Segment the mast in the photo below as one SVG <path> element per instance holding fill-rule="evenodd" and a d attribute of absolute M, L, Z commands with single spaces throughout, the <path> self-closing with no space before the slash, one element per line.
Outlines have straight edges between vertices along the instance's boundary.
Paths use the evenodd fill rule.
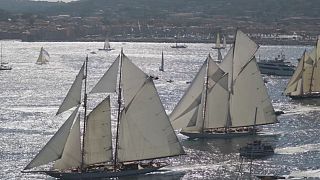
<path fill-rule="evenodd" d="M 115 151 L 114 156 L 114 171 L 116 171 L 116 167 L 118 159 L 118 151 L 119 135 L 119 131 L 120 117 L 121 113 L 122 97 L 122 90 L 121 86 L 122 74 L 122 67 L 123 53 L 123 49 L 121 49 L 120 60 L 120 72 L 119 76 L 118 97 L 118 107 L 117 120 L 116 137 Z"/>
<path fill-rule="evenodd" d="M 85 61 L 85 74 L 84 79 L 85 77 L 84 82 L 84 105 L 83 103 L 84 111 L 84 115 L 83 130 L 82 143 L 81 158 L 82 156 L 81 165 L 81 171 L 83 171 L 84 161 L 84 157 L 85 151 L 84 153 L 85 142 L 84 144 L 85 140 L 86 123 L 87 121 L 87 91 L 86 93 L 87 85 L 87 68 L 88 58 L 88 54 Z"/>
<path fill-rule="evenodd" d="M 225 128 L 225 132 L 227 132 L 227 128 L 228 130 L 231 123 L 232 123 L 230 111 L 231 105 L 230 106 L 231 102 L 231 94 L 233 94 L 233 76 L 234 72 L 233 74 L 234 68 L 234 58 L 235 46 L 236 38 L 233 43 L 233 48 L 231 64 L 231 78 L 230 87 L 228 95 L 228 105 L 227 109 L 228 107 L 228 111 L 227 114 L 228 112 L 227 120 Z M 236 33 L 237 35 L 238 30 L 237 28 Z"/>
<path fill-rule="evenodd" d="M 302 64 L 302 68 L 301 83 L 301 89 L 300 87 L 301 96 L 304 92 L 303 91 L 303 78 L 304 80 L 303 75 L 305 62 L 306 50 L 304 52 L 303 58 L 300 59 L 303 61 Z"/>
<path fill-rule="evenodd" d="M 202 124 L 202 128 L 201 130 L 203 134 L 204 130 L 204 126 L 206 111 L 207 102 L 208 86 L 208 75 L 209 67 L 209 63 L 210 53 L 207 60 L 206 74 L 205 85 L 205 94 L 204 103 L 204 107 L 202 111 L 202 117 L 203 119 Z"/>
<path fill-rule="evenodd" d="M 317 42 L 315 47 L 316 49 L 315 62 L 313 64 L 312 72 L 310 85 L 309 90 L 309 94 L 311 94 L 313 83 L 314 76 L 313 78 L 314 74 L 314 72 L 315 66 L 318 64 L 316 64 L 318 60 L 317 57 Z"/>
<path fill-rule="evenodd" d="M 256 127 L 257 115 L 257 111 L 258 107 L 256 107 L 255 112 L 254 122 L 253 129 L 252 133 L 254 133 L 254 131 Z"/>

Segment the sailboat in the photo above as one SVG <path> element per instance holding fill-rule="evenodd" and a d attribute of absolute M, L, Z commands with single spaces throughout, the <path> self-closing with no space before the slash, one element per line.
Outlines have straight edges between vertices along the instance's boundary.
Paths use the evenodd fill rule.
<path fill-rule="evenodd" d="M 174 128 L 180 131 L 181 134 L 194 138 L 225 138 L 239 136 L 246 136 L 259 133 L 256 126 L 267 124 L 271 124 L 277 122 L 276 115 L 259 70 L 254 55 L 258 46 L 241 31 L 237 29 L 236 38 L 233 47 L 231 48 L 219 67 L 212 59 L 209 54 L 204 63 L 191 83 L 189 87 L 170 115 L 170 119 Z"/>
<path fill-rule="evenodd" d="M 161 63 L 161 64 L 159 68 L 159 71 L 164 71 L 164 57 L 163 52 L 162 50 Z"/>
<path fill-rule="evenodd" d="M 215 62 L 219 63 L 221 62 L 223 58 L 222 57 L 221 49 L 225 49 L 226 45 L 225 38 L 223 39 L 224 43 L 223 41 L 223 45 L 222 47 L 220 41 L 220 37 L 219 33 L 217 33 L 215 46 L 211 48 L 213 49 L 217 49 L 218 57 L 216 61 Z"/>
<path fill-rule="evenodd" d="M 1 47 L 0 62 L 0 70 L 10 70 L 13 68 L 10 66 L 6 64 L 8 63 L 3 62 L 2 48 L 2 44 L 1 42 Z"/>
<path fill-rule="evenodd" d="M 320 39 L 318 38 L 316 46 L 310 53 L 304 52 L 299 62 L 297 67 L 288 83 L 286 88 L 284 92 L 285 95 L 290 97 L 293 99 L 319 98 L 320 98 L 320 68 L 318 64 L 319 62 L 320 64 Z"/>
<path fill-rule="evenodd" d="M 50 59 L 49 53 L 42 47 L 41 47 L 38 59 L 37 58 L 36 64 L 43 65 L 41 64 L 45 64 L 49 62 L 49 57 Z"/>
<path fill-rule="evenodd" d="M 108 39 L 106 38 L 105 40 L 103 49 L 100 49 L 98 50 L 111 51 L 115 49 L 111 48 L 111 47 Z"/>
<path fill-rule="evenodd" d="M 87 94 L 86 90 L 88 57 L 83 64 L 74 82 L 66 96 L 57 113 L 57 115 L 69 109 L 76 107 L 71 115 L 44 147 L 26 167 L 23 172 L 36 173 L 43 173 L 58 178 L 67 179 L 96 178 L 107 178 L 150 173 L 169 164 L 164 161 L 159 161 L 156 159 L 181 155 L 185 153 L 173 129 L 151 78 L 130 61 L 121 51 L 121 53 L 91 91 L 90 93 L 113 93 L 117 91 L 118 98 L 116 131 L 114 144 L 112 143 L 110 101 L 110 96 L 108 96 L 87 115 Z M 81 92 L 83 80 L 84 82 L 84 100 L 83 104 L 84 108 L 83 134 L 81 142 L 80 122 L 80 118 L 77 112 L 81 103 Z M 31 171 L 25 171 L 51 162 L 55 162 L 53 166 L 50 170 Z"/>
<path fill-rule="evenodd" d="M 176 40 L 175 45 L 169 47 L 174 48 L 187 48 L 187 46 L 183 44 L 184 45 L 178 44 L 178 41 L 177 43 L 179 36 L 177 37 L 176 35 L 175 37 L 175 42 Z"/>

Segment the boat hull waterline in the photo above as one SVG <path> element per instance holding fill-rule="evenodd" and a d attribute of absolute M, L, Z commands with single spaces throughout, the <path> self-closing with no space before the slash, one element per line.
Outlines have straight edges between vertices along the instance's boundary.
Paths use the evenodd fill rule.
<path fill-rule="evenodd" d="M 35 173 L 46 174 L 52 177 L 58 178 L 61 179 L 84 179 L 103 178 L 110 178 L 128 176 L 146 174 L 152 172 L 154 172 L 166 166 L 167 165 L 160 165 L 162 166 L 139 169 L 128 170 L 120 171 L 104 171 L 100 170 L 87 172 L 70 172 L 50 171 L 38 171 L 24 172 L 27 173 Z"/>
<path fill-rule="evenodd" d="M 253 136 L 251 135 L 258 136 L 267 136 L 271 134 L 268 134 L 260 132 L 252 132 L 248 131 L 244 132 L 237 132 L 219 133 L 211 133 L 203 132 L 205 133 L 193 132 L 181 132 L 183 131 L 179 132 L 184 135 L 189 137 L 190 139 L 201 138 L 229 138 L 238 137 Z"/>

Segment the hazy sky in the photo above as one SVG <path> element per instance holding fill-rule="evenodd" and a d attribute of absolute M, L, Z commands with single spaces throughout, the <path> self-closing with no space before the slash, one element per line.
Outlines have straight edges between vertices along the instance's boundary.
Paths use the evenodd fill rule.
<path fill-rule="evenodd" d="M 78 1 L 76 0 L 32 0 L 35 1 L 45 1 L 54 2 L 61 1 L 65 2 Z"/>

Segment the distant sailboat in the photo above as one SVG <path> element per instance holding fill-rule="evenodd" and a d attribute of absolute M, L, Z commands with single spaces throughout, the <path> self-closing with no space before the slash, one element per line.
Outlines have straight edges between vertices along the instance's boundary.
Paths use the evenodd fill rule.
<path fill-rule="evenodd" d="M 103 49 L 100 49 L 98 50 L 111 51 L 115 49 L 111 48 L 109 40 L 106 38 L 105 40 Z"/>
<path fill-rule="evenodd" d="M 217 54 L 218 52 L 218 58 L 215 62 L 221 63 L 219 62 L 221 62 L 223 58 L 222 56 L 221 49 L 225 49 L 226 47 L 225 37 L 223 40 L 223 45 L 222 47 L 220 41 L 220 37 L 219 33 L 217 33 L 215 46 L 211 48 L 213 49 L 217 49 L 218 50 Z"/>
<path fill-rule="evenodd" d="M 11 66 L 7 65 L 8 63 L 3 62 L 3 57 L 2 48 L 2 44 L 1 42 L 1 47 L 0 62 L 0 70 L 10 70 L 13 68 Z"/>
<path fill-rule="evenodd" d="M 209 55 L 189 87 L 170 115 L 170 119 L 175 129 L 181 129 L 181 133 L 192 138 L 224 138 L 238 136 L 245 136 L 257 133 L 256 126 L 259 125 L 269 124 L 277 122 L 276 116 L 265 86 L 258 68 L 254 54 L 257 50 L 258 46 L 242 32 L 238 30 L 236 35 L 236 39 L 233 46 L 228 53 L 220 67 L 215 63 Z"/>
<path fill-rule="evenodd" d="M 179 36 L 175 36 L 175 42 L 176 40 L 175 45 L 171 46 L 171 48 L 187 48 L 187 46 L 185 45 L 178 44 L 178 42 L 177 42 L 179 38 Z"/>
<path fill-rule="evenodd" d="M 159 71 L 164 71 L 164 59 L 163 50 L 162 52 L 161 65 L 160 64 Z"/>
<path fill-rule="evenodd" d="M 117 91 L 118 99 L 118 107 L 115 143 L 112 143 L 110 97 L 108 96 L 87 115 L 87 95 L 86 88 L 88 59 L 83 64 L 74 82 L 66 96 L 57 113 L 57 115 L 73 107 L 77 107 L 66 121 L 30 163 L 26 166 L 24 170 L 34 168 L 55 161 L 52 170 L 36 171 L 22 171 L 26 173 L 44 173 L 51 176 L 64 179 L 107 178 L 141 174 L 152 172 L 169 164 L 165 162 L 155 161 L 156 159 L 180 155 L 185 153 L 177 138 L 162 104 L 152 79 L 148 76 L 135 65 L 121 51 L 121 53 L 102 77 L 92 90 L 91 93 L 112 93 Z M 81 103 L 81 92 L 83 80 L 84 82 L 84 118 L 83 133 L 80 132 L 80 118 L 77 112 Z"/>
<path fill-rule="evenodd" d="M 50 59 L 49 53 L 42 47 L 41 47 L 38 59 L 37 58 L 36 64 L 43 65 L 41 64 L 45 64 L 49 62 L 49 57 Z"/>
<path fill-rule="evenodd" d="M 288 84 L 284 92 L 285 95 L 290 97 L 294 99 L 317 98 L 320 98 L 320 65 L 319 67 L 320 59 L 320 39 L 318 38 L 316 46 L 310 53 L 304 52 L 302 57 L 299 62 L 297 67 Z"/>

